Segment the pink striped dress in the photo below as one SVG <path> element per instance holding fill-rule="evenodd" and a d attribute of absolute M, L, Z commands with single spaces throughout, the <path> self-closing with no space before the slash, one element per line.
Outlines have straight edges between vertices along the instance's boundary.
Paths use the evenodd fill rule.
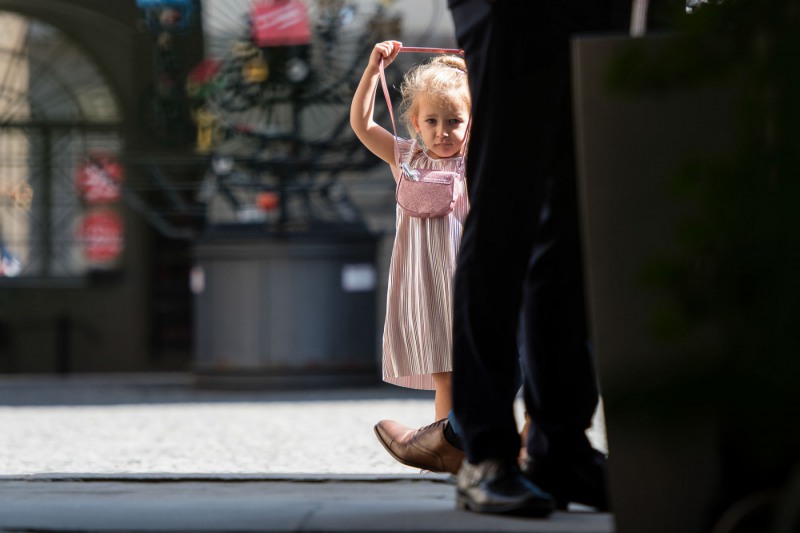
<path fill-rule="evenodd" d="M 444 217 L 426 219 L 409 216 L 400 207 L 396 206 L 396 231 L 389 271 L 385 321 L 383 335 L 383 380 L 394 385 L 417 389 L 434 390 L 432 373 L 452 371 L 452 284 L 463 227 L 469 208 L 465 180 L 458 180 L 455 186 L 457 198 L 453 211 Z M 413 168 L 420 168 L 455 171 L 461 158 L 431 159 L 420 147 L 416 141 L 397 138 L 401 164 L 406 161 Z"/>

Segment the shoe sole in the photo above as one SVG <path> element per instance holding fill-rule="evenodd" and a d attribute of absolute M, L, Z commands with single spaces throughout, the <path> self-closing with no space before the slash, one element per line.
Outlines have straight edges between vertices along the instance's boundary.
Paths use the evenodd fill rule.
<path fill-rule="evenodd" d="M 466 496 L 459 491 L 456 492 L 456 506 L 458 510 L 470 511 L 479 513 L 492 514 L 498 514 L 529 517 L 534 518 L 547 518 L 555 509 L 551 503 L 543 503 L 535 505 L 530 504 L 520 505 L 509 505 L 503 506 L 491 505 L 483 505 L 474 503 Z"/>
<path fill-rule="evenodd" d="M 404 465 L 434 473 L 445 473 L 453 475 L 452 473 L 447 471 L 431 468 L 431 465 L 412 462 L 404 460 L 397 456 L 384 441 L 376 426 L 372 427 L 378 440 L 383 447 L 395 460 Z"/>
<path fill-rule="evenodd" d="M 562 473 L 556 476 L 551 469 L 547 475 L 535 475 L 529 472 L 524 475 L 532 482 L 553 495 L 557 502 L 557 509 L 562 510 L 568 510 L 569 502 L 592 508 L 597 512 L 612 512 L 605 489 L 598 485 L 598 482 L 575 468 L 569 468 L 566 474 Z M 570 488 L 571 483 L 577 485 L 579 489 Z"/>
<path fill-rule="evenodd" d="M 553 495 L 557 503 L 557 509 L 567 511 L 570 503 L 574 503 L 591 508 L 596 512 L 610 512 L 610 507 L 607 502 L 599 502 L 594 498 L 586 498 L 571 496 L 567 495 L 570 494 L 559 487 L 553 487 L 545 482 L 538 483 L 528 475 L 529 480 Z"/>

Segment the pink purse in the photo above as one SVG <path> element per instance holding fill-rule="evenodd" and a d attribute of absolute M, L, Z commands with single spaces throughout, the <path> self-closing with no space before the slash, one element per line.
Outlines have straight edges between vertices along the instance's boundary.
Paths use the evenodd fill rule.
<path fill-rule="evenodd" d="M 410 216 L 421 218 L 433 218 L 446 216 L 453 210 L 457 197 L 457 191 L 455 185 L 456 180 L 464 178 L 464 157 L 461 161 L 457 172 L 450 171 L 412 168 L 407 163 L 400 163 L 396 129 L 392 105 L 385 78 L 383 60 L 380 65 L 380 79 L 386 101 L 388 106 L 393 128 L 395 147 L 396 166 L 400 175 L 397 177 L 396 198 L 398 205 Z M 463 54 L 461 50 L 430 48 L 402 47 L 400 52 L 456 53 Z"/>

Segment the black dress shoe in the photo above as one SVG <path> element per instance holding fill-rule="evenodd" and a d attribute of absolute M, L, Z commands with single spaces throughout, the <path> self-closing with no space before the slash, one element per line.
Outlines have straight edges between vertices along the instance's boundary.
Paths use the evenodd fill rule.
<path fill-rule="evenodd" d="M 552 513 L 555 508 L 555 502 L 551 495 L 543 491 L 524 477 L 516 463 L 493 459 L 489 459 L 476 464 L 464 462 L 458 474 L 456 496 L 457 508 L 482 513 L 508 514 L 535 517 L 545 517 Z"/>
<path fill-rule="evenodd" d="M 592 451 L 579 459 L 568 463 L 552 461 L 536 461 L 528 457 L 522 463 L 522 471 L 526 478 L 550 493 L 555 497 L 558 509 L 566 509 L 570 502 L 577 503 L 592 507 L 599 511 L 605 512 L 610 511 L 610 506 L 607 488 L 607 459 L 604 454 L 596 450 Z"/>

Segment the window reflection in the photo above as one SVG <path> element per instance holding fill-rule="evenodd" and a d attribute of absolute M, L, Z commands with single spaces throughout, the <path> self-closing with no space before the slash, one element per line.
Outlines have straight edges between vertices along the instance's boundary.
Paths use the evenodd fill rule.
<path fill-rule="evenodd" d="M 0 281 L 7 283 L 13 279 L 51 280 L 80 278 L 96 266 L 85 256 L 85 245 L 79 230 L 88 210 L 76 186 L 76 171 L 87 154 L 100 150 L 117 154 L 122 146 L 116 129 L 120 113 L 111 90 L 96 67 L 80 49 L 56 28 L 40 21 L 0 11 Z"/>

